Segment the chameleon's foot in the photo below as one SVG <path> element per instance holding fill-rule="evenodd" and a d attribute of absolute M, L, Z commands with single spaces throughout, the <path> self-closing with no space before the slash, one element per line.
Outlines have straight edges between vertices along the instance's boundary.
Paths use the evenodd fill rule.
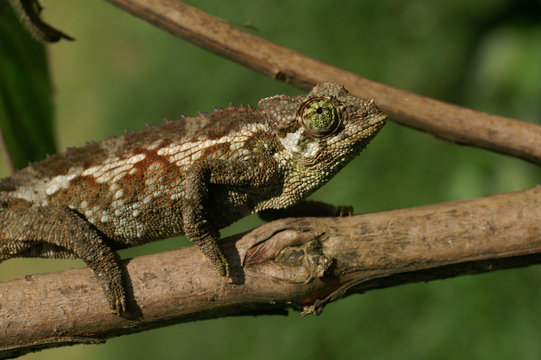
<path fill-rule="evenodd" d="M 206 238 L 200 242 L 195 242 L 199 247 L 203 253 L 212 263 L 220 275 L 230 279 L 230 267 L 228 262 L 225 256 L 222 251 L 219 247 L 216 241 L 210 238 Z"/>
<path fill-rule="evenodd" d="M 96 277 L 103 290 L 112 312 L 117 315 L 123 315 L 128 314 L 126 293 L 126 289 L 123 280 L 122 271 L 120 267 L 116 269 L 111 269 L 104 278 L 95 272 Z"/>
<path fill-rule="evenodd" d="M 353 207 L 351 206 L 335 206 L 335 212 L 334 216 L 340 217 L 347 216 L 352 216 L 353 214 Z"/>
<path fill-rule="evenodd" d="M 30 241 L 26 242 L 14 241 L 0 247 L 0 259 L 4 259 L 6 255 L 61 257 L 76 257 L 82 259 L 93 272 L 105 295 L 111 309 L 119 314 L 126 312 L 126 296 L 125 275 L 123 266 L 118 255 L 109 245 L 106 237 L 74 210 L 65 206 L 35 206 L 27 209 L 21 208 L 8 213 L 0 213 L 0 223 L 4 226 L 8 226 L 14 239 L 29 237 L 35 239 L 36 243 Z M 29 233 L 30 229 L 40 229 L 37 233 Z M 0 242 L 4 239 L 0 238 Z"/>
<path fill-rule="evenodd" d="M 323 202 L 306 200 L 298 203 L 292 206 L 282 209 L 268 209 L 258 212 L 259 216 L 265 221 L 272 221 L 280 218 L 293 217 L 334 217 L 351 216 L 353 213 L 353 206 L 335 206 Z"/>
<path fill-rule="evenodd" d="M 226 278 L 230 278 L 230 267 L 228 262 L 221 250 L 221 249 L 217 248 L 218 252 L 217 253 L 213 253 L 212 258 L 210 254 L 205 254 L 211 261 L 220 275 Z"/>
<path fill-rule="evenodd" d="M 128 313 L 128 311 L 126 303 L 126 298 L 124 294 L 120 295 L 121 296 L 113 295 L 116 297 L 112 299 L 109 299 L 110 305 L 112 312 L 113 313 L 120 316 Z"/>
<path fill-rule="evenodd" d="M 225 262 L 222 264 L 215 265 L 219 273 L 226 278 L 230 278 L 231 277 L 229 264 L 225 258 L 224 259 Z"/>

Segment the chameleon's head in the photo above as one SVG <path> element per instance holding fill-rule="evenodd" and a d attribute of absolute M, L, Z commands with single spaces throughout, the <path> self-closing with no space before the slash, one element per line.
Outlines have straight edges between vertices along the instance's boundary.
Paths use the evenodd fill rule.
<path fill-rule="evenodd" d="M 361 99 L 350 94 L 343 86 L 330 83 L 321 83 L 314 87 L 308 95 L 292 97 L 280 95 L 261 100 L 258 106 L 266 115 L 268 123 L 275 132 L 284 148 L 278 155 L 281 161 L 299 165 L 308 170 L 322 171 L 319 176 L 327 180 L 332 176 L 363 149 L 385 124 L 386 115 L 378 109 L 374 102 Z"/>

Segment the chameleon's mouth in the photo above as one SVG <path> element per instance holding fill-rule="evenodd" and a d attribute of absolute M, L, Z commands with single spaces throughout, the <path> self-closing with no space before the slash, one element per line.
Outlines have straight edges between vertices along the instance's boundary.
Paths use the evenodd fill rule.
<path fill-rule="evenodd" d="M 334 154 L 329 154 L 325 146 L 318 146 L 314 144 L 314 151 L 309 154 L 312 156 L 305 156 L 302 163 L 307 166 L 313 166 L 319 163 L 323 166 L 329 166 L 328 161 L 336 163 L 345 163 L 354 156 L 361 152 L 386 123 L 387 115 L 376 108 L 375 109 L 377 112 L 364 121 L 357 131 L 343 131 L 338 137 L 331 139 L 327 146 L 330 145 L 334 147 Z"/>
<path fill-rule="evenodd" d="M 365 125 L 361 131 L 356 135 L 360 139 L 365 139 L 368 141 L 376 134 L 377 134 L 386 123 L 388 115 L 378 110 L 378 114 L 376 114 L 370 117 Z M 361 141 L 364 143 L 367 141 Z"/>
<path fill-rule="evenodd" d="M 372 128 L 375 128 L 380 129 L 385 124 L 388 117 L 387 113 L 379 112 L 379 114 L 372 118 L 370 122 Z"/>

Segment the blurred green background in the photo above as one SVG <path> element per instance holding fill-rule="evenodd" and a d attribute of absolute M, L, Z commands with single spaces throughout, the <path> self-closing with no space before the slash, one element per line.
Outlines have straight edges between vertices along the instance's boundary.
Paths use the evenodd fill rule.
<path fill-rule="evenodd" d="M 103 359 L 130 358 L 265 359 L 284 358 L 305 359 L 348 358 L 385 359 L 537 359 L 541 358 L 541 269 L 537 266 L 384 289 L 353 296 L 329 305 L 320 316 L 303 318 L 293 310 L 287 317 L 269 316 L 229 318 L 187 323 L 108 340 L 106 345 L 79 345 L 28 355 L 26 359 Z M 423 0 L 401 1 L 379 0 L 350 1 L 280 0 L 201 0 L 188 3 L 237 25 L 252 24 L 257 35 L 368 78 L 448 102 L 525 121 L 541 123 L 541 1 L 511 0 Z M 44 19 L 78 40 L 47 46 L 54 91 L 55 133 L 59 150 L 122 133 L 127 129 L 140 129 L 148 124 L 225 106 L 230 102 L 255 104 L 261 98 L 279 93 L 296 94 L 301 91 L 253 72 L 207 52 L 150 25 L 102 1 L 42 0 Z M 390 122 L 364 153 L 312 197 L 332 203 L 353 205 L 357 213 L 379 211 L 469 198 L 531 187 L 539 182 L 541 171 L 537 167 L 515 159 L 472 148 L 457 146 Z M 1 280 L 32 273 L 82 266 L 83 262 L 28 259 L 13 259 L 0 264 Z M 122 256 L 133 256 L 189 245 L 185 239 L 172 239 L 125 251 Z M 257 217 L 250 217 L 221 233 L 225 235 L 243 231 L 259 224 Z M 0 176 L 9 175 L 5 163 L 0 159 Z"/>

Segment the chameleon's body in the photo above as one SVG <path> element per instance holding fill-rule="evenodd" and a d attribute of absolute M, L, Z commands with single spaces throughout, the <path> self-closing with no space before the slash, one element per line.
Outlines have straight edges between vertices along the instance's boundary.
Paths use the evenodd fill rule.
<path fill-rule="evenodd" d="M 229 276 L 229 265 L 215 241 L 219 238 L 218 230 L 253 212 L 288 207 L 300 201 L 326 182 L 362 149 L 384 124 L 386 116 L 370 101 L 365 101 L 352 96 L 341 86 L 325 83 L 317 86 L 307 95 L 293 97 L 275 96 L 261 100 L 257 109 L 246 107 L 232 107 L 155 126 L 74 149 L 33 164 L 0 181 L 0 261 L 15 257 L 80 258 L 93 270 L 113 309 L 119 312 L 125 311 L 125 286 L 118 256 L 115 250 L 177 235 L 184 234 L 201 248 L 222 275 Z"/>

